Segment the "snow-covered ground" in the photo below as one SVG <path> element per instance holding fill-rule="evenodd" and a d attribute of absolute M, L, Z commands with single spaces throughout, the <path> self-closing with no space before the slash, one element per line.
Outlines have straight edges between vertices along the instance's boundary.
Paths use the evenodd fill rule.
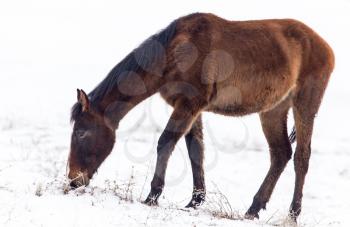
<path fill-rule="evenodd" d="M 192 176 L 184 140 L 180 141 L 170 160 L 164 193 L 160 199 L 160 206 L 155 208 L 142 205 L 140 200 L 145 198 L 149 191 L 155 163 L 155 145 L 171 111 L 157 95 L 135 108 L 123 121 L 118 131 L 117 142 L 113 152 L 93 179 L 90 186 L 64 194 L 66 160 L 69 150 L 71 127 L 69 120 L 70 108 L 76 98 L 76 88 L 82 88 L 89 92 L 107 74 L 110 69 L 138 44 L 177 17 L 193 12 L 211 12 L 228 19 L 237 20 L 269 18 L 296 18 L 311 26 L 329 42 L 336 54 L 336 67 L 316 122 L 314 133 L 312 158 L 304 192 L 303 210 L 299 220 L 299 226 L 350 226 L 350 152 L 349 122 L 350 110 L 349 70 L 350 36 L 350 1 L 343 0 L 335 1 L 192 1 L 85 1 L 23 1 L 0 1 L 0 226 L 170 226 L 265 226 L 286 225 L 286 218 L 293 191 L 294 181 L 293 162 L 289 163 L 278 183 L 266 211 L 260 213 L 260 220 L 248 221 L 240 218 L 249 206 L 269 167 L 269 158 L 267 145 L 261 130 L 257 115 L 240 118 L 229 118 L 211 114 L 204 114 L 206 155 L 205 164 L 208 200 L 204 206 L 197 210 L 188 210 L 183 208 L 190 199 L 192 188 Z"/>

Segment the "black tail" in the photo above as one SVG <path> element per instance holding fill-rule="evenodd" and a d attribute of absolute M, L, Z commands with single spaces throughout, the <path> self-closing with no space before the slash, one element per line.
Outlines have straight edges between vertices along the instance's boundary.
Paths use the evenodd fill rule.
<path fill-rule="evenodd" d="M 296 140 L 296 129 L 294 125 L 291 134 L 290 132 L 289 139 L 290 143 L 293 144 Z"/>

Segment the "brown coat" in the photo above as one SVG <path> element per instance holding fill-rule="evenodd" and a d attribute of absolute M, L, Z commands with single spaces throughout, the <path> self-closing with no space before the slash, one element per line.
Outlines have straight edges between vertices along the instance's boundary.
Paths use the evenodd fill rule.
<path fill-rule="evenodd" d="M 82 90 L 78 90 L 78 103 L 73 107 L 72 116 L 74 123 L 70 155 L 68 160 L 69 176 L 72 181 L 72 186 L 87 184 L 94 173 L 111 151 L 115 140 L 115 132 L 121 119 L 135 106 L 143 100 L 158 92 L 174 109 L 167 125 L 159 140 L 157 150 L 158 154 L 155 173 L 151 185 L 151 191 L 145 202 L 150 205 L 155 205 L 163 189 L 165 173 L 169 157 L 177 142 L 184 134 L 192 167 L 194 187 L 192 198 L 188 206 L 192 207 L 200 205 L 205 200 L 205 188 L 203 164 L 204 152 L 201 113 L 207 111 L 230 116 L 241 116 L 253 113 L 259 113 L 264 133 L 270 147 L 271 165 L 266 177 L 246 214 L 247 219 L 257 217 L 260 210 L 266 206 L 279 177 L 292 155 L 292 150 L 287 131 L 287 111 L 292 108 L 294 114 L 297 146 L 294 158 L 296 177 L 294 194 L 290 210 L 290 214 L 295 220 L 301 211 L 302 192 L 311 152 L 311 140 L 314 118 L 318 110 L 331 73 L 334 66 L 334 55 L 328 44 L 310 28 L 301 22 L 292 19 L 245 21 L 228 21 L 211 14 L 196 13 L 177 19 L 166 28 L 148 39 L 114 67 L 107 77 L 87 96 Z"/>

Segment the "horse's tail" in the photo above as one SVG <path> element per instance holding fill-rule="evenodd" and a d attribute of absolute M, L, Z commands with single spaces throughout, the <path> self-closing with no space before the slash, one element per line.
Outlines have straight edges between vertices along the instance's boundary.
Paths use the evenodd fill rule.
<path fill-rule="evenodd" d="M 296 140 L 296 129 L 294 125 L 291 134 L 290 132 L 289 139 L 290 143 L 293 144 Z"/>

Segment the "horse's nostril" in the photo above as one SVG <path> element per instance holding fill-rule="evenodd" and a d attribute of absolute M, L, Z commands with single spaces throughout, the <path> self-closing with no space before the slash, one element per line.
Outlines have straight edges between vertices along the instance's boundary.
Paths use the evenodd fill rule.
<path fill-rule="evenodd" d="M 71 187 L 74 188 L 78 188 L 79 186 L 77 181 L 71 181 L 70 184 Z"/>

